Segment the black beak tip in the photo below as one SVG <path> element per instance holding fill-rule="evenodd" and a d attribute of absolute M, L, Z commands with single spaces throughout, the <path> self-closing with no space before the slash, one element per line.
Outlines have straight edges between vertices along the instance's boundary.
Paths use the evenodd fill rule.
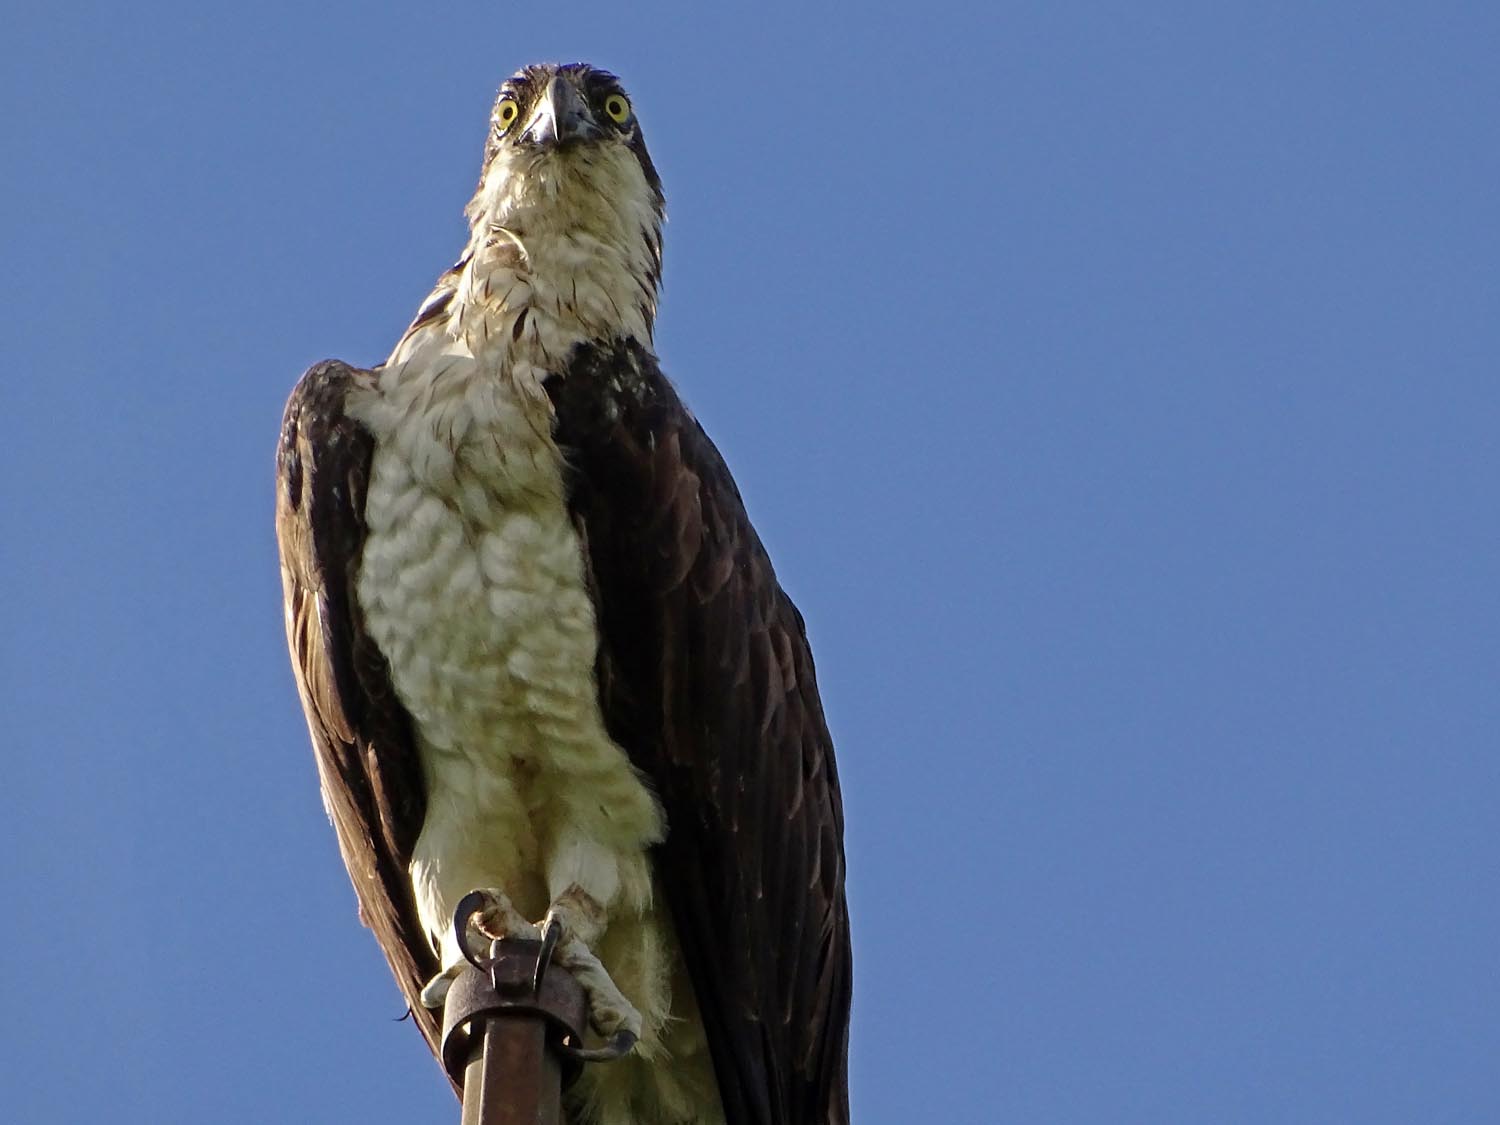
<path fill-rule="evenodd" d="M 559 148 L 574 142 L 594 139 L 601 135 L 601 130 L 594 120 L 586 101 L 568 80 L 558 77 L 549 83 L 528 126 L 522 136 L 526 142 L 544 148 Z"/>

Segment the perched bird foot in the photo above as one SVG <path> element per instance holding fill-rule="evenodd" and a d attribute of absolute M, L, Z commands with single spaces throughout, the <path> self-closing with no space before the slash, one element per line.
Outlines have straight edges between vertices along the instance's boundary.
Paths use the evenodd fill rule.
<path fill-rule="evenodd" d="M 480 968 L 488 957 L 490 944 L 494 941 L 512 938 L 538 941 L 542 936 L 539 927 L 528 921 L 514 906 L 506 894 L 498 889 L 482 889 L 468 893 L 460 903 L 455 913 L 455 937 L 465 958 Z"/>
<path fill-rule="evenodd" d="M 420 996 L 421 1002 L 427 1009 L 441 1009 L 453 984 L 468 963 L 483 970 L 492 941 L 512 937 L 535 940 L 543 936 L 538 928 L 523 917 L 503 892 L 497 889 L 481 889 L 470 893 L 461 900 L 454 914 L 453 935 L 458 951 L 462 956 L 446 966 L 423 986 Z"/>
<path fill-rule="evenodd" d="M 554 959 L 560 966 L 568 970 L 583 989 L 587 1001 L 590 1022 L 594 1029 L 608 1041 L 608 1045 L 600 1050 L 582 1052 L 581 1057 L 587 1060 L 601 1060 L 618 1057 L 630 1051 L 639 1039 L 643 1022 L 640 1012 L 620 991 L 600 961 L 581 940 L 566 933 L 558 944 Z"/>
<path fill-rule="evenodd" d="M 454 938 L 463 957 L 447 967 L 424 986 L 420 997 L 426 1008 L 441 1009 L 454 980 L 463 972 L 466 962 L 483 970 L 492 942 L 514 937 L 542 943 L 533 973 L 533 991 L 539 991 L 547 968 L 553 961 L 571 973 L 585 994 L 591 1027 L 608 1042 L 603 1047 L 572 1052 L 583 1061 L 602 1061 L 628 1054 L 639 1040 L 643 1023 L 640 1012 L 624 995 L 577 931 L 596 936 L 604 932 L 603 912 L 592 900 L 581 894 L 559 896 L 538 925 L 526 920 L 502 891 L 482 888 L 463 897 L 454 914 Z"/>
<path fill-rule="evenodd" d="M 465 967 L 465 963 L 460 961 L 447 967 L 427 981 L 420 993 L 420 1001 L 423 1007 L 429 1010 L 442 1010 L 448 994 L 454 982 Z"/>

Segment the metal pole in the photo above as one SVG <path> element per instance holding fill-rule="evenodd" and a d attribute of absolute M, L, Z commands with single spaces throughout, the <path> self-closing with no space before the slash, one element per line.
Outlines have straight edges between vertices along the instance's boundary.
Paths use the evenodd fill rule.
<path fill-rule="evenodd" d="M 539 991 L 532 990 L 540 943 L 516 939 L 495 942 L 484 970 L 472 964 L 454 981 L 444 1004 L 444 1024 L 441 1048 L 444 1065 L 463 1092 L 462 1125 L 562 1125 L 561 1097 L 565 1069 L 574 1074 L 579 1062 L 568 1053 L 578 1051 L 587 1017 L 587 1004 L 581 987 L 568 972 L 553 964 L 546 972 Z"/>
<path fill-rule="evenodd" d="M 481 1044 L 475 1049 L 465 1070 L 462 1125 L 561 1125 L 561 1068 L 555 1053 L 548 1049 L 544 1019 L 516 1014 L 487 1020 Z"/>

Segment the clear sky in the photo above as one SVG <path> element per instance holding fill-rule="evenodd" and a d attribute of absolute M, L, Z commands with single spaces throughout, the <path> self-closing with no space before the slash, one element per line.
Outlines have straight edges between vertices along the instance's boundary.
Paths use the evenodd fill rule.
<path fill-rule="evenodd" d="M 379 360 L 459 248 L 494 87 L 526 61 L 583 58 L 617 71 L 630 89 L 668 193 L 667 265 L 658 344 L 665 366 L 727 456 L 786 585 L 806 613 L 844 778 L 856 961 L 852 1083 L 859 1122 L 1500 1121 L 1500 897 L 1495 844 L 1500 777 L 1500 550 L 1495 501 L 1500 423 L 1500 9 L 1492 3 L 751 5 L 738 16 L 686 5 L 143 3 L 7 6 L 0 72 L 0 376 L 4 749 L 0 1117 L 12 1122 L 451 1122 L 458 1113 L 364 930 L 326 822 L 286 656 L 272 527 L 272 453 L 285 395 L 315 359 Z"/>

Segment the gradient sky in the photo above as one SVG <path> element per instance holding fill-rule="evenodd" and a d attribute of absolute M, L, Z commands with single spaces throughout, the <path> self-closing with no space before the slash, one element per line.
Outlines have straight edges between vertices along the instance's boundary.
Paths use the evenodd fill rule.
<path fill-rule="evenodd" d="M 1496 858 L 1500 648 L 1496 492 L 1500 422 L 1500 9 L 1493 4 L 756 4 L 743 16 L 650 4 L 143 3 L 7 6 L 0 83 L 1 418 L 0 654 L 9 775 L 0 790 L 4 1023 L 0 1035 L 0 1117 L 17 1122 L 453 1122 L 458 1109 L 403 1011 L 336 855 L 285 653 L 272 525 L 272 455 L 282 403 L 302 369 L 322 356 L 377 362 L 458 249 L 494 87 L 523 62 L 582 58 L 617 71 L 632 93 L 668 193 L 667 265 L 658 344 L 665 367 L 727 456 L 782 578 L 808 619 L 845 788 L 857 970 L 851 1082 L 859 1123 L 1500 1121 L 1500 881 Z"/>

